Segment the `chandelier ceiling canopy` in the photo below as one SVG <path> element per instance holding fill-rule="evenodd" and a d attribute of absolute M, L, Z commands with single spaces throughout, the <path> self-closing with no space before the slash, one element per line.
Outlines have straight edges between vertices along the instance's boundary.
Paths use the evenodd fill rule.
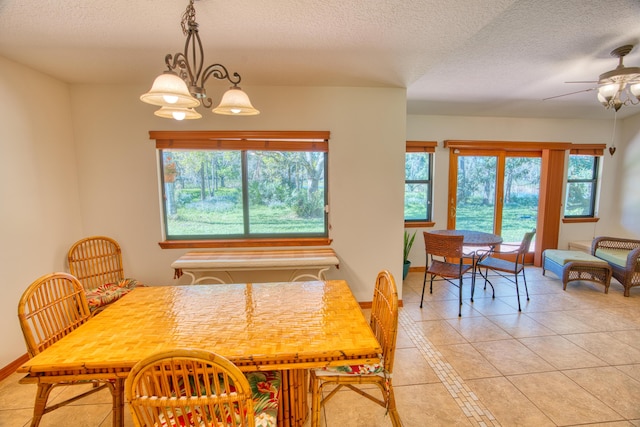
<path fill-rule="evenodd" d="M 190 0 L 185 12 L 182 17 L 181 26 L 186 38 L 184 52 L 165 55 L 165 62 L 168 68 L 154 80 L 151 90 L 140 97 L 141 101 L 162 107 L 153 113 L 160 117 L 170 118 L 178 120 L 191 119 L 198 119 L 203 116 L 194 109 L 200 106 L 211 108 L 213 103 L 206 93 L 205 84 L 210 77 L 221 80 L 227 80 L 233 85 L 224 94 L 219 105 L 211 110 L 215 113 L 226 115 L 256 115 L 260 112 L 253 107 L 246 93 L 238 86 L 242 77 L 235 71 L 232 76 L 223 64 L 211 64 L 204 68 L 204 55 L 195 15 L 194 0 Z"/>

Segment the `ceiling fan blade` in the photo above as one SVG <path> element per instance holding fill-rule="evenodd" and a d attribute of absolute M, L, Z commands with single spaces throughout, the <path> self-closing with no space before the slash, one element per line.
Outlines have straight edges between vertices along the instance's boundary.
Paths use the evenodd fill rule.
<path fill-rule="evenodd" d="M 593 84 L 598 83 L 598 81 L 567 81 L 564 83 L 584 83 L 582 84 L 586 83 Z"/>
<path fill-rule="evenodd" d="M 547 100 L 562 97 L 576 94 L 584 92 L 587 92 L 592 91 L 598 89 L 594 87 L 588 89 L 572 92 L 546 98 L 542 99 L 544 100 L 542 101 Z"/>

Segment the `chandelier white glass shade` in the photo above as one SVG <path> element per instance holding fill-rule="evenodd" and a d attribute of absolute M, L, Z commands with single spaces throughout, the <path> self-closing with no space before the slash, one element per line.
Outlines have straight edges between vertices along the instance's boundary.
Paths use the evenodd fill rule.
<path fill-rule="evenodd" d="M 226 115 L 256 115 L 260 112 L 253 107 L 246 93 L 239 88 L 234 86 L 225 92 L 219 105 L 212 110 L 214 113 Z"/>
<path fill-rule="evenodd" d="M 182 19 L 181 24 L 183 32 L 186 36 L 184 52 L 165 55 L 165 62 L 168 69 L 155 79 L 151 89 L 140 97 L 141 101 L 162 107 L 153 114 L 161 117 L 172 118 L 177 120 L 190 119 L 197 119 L 202 117 L 194 108 L 200 106 L 210 109 L 213 105 L 211 98 L 207 96 L 205 84 L 210 77 L 221 80 L 228 80 L 233 86 L 224 94 L 220 104 L 211 111 L 215 113 L 229 115 L 256 115 L 260 112 L 252 106 L 248 96 L 238 85 L 242 79 L 238 73 L 229 74 L 228 70 L 222 64 L 213 64 L 204 68 L 204 57 L 202 44 L 198 32 L 198 25 L 195 20 L 194 0 L 190 0 Z"/>
<path fill-rule="evenodd" d="M 187 119 L 198 119 L 202 117 L 202 115 L 192 108 L 170 107 L 163 106 L 158 110 L 154 112 L 155 115 L 160 117 L 178 120 L 179 121 Z"/>
<path fill-rule="evenodd" d="M 616 112 L 624 105 L 635 105 L 640 103 L 640 67 L 625 67 L 623 64 L 623 58 L 633 49 L 633 45 L 625 45 L 613 50 L 611 55 L 619 58 L 619 65 L 615 69 L 599 75 L 597 94 L 598 99 L 606 109 L 613 108 Z"/>

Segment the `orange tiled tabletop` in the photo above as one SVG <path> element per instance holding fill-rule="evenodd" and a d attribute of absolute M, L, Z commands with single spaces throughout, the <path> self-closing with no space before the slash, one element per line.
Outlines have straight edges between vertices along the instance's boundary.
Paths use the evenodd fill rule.
<path fill-rule="evenodd" d="M 280 282 L 276 283 L 145 287 L 136 289 L 106 309 L 100 314 L 19 368 L 17 372 L 28 372 L 31 381 L 47 381 L 58 377 L 118 379 L 119 388 L 133 365 L 153 353 L 180 347 L 192 347 L 216 352 L 225 356 L 245 371 L 278 369 L 291 376 L 291 400 L 302 399 L 306 405 L 306 389 L 298 384 L 304 379 L 304 369 L 349 363 L 377 362 L 380 348 L 346 282 L 342 281 Z M 284 425 L 300 425 L 306 416 L 306 407 L 298 414 L 283 414 Z M 122 413 L 114 415 L 114 425 L 122 425 Z"/>

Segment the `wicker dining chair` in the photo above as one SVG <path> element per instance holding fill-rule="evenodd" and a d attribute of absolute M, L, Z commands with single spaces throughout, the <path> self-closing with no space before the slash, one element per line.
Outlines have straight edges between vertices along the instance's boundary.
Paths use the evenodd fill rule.
<path fill-rule="evenodd" d="M 18 305 L 18 317 L 30 357 L 34 357 L 89 320 L 91 316 L 82 285 L 76 278 L 66 273 L 52 273 L 39 278 L 26 289 L 21 298 Z M 54 384 L 38 382 L 31 427 L 38 426 L 43 415 L 93 393 L 97 392 L 105 388 L 109 388 L 113 397 L 113 408 L 116 407 L 115 387 L 113 383 L 101 381 L 76 381 L 71 379 Z M 47 407 L 47 400 L 53 388 L 57 386 L 83 385 L 88 388 L 88 384 L 94 386 L 62 402 Z M 26 383 L 31 383 L 27 378 L 20 381 Z"/>
<path fill-rule="evenodd" d="M 423 232 L 425 244 L 426 258 L 426 266 L 424 277 L 420 307 L 422 309 L 427 277 L 430 276 L 430 293 L 433 293 L 433 282 L 436 277 L 441 277 L 441 279 L 436 279 L 446 281 L 459 288 L 459 317 L 461 316 L 463 279 L 464 274 L 470 271 L 474 272 L 475 257 L 471 255 L 471 264 L 465 264 L 463 260 L 469 256 L 463 252 L 463 242 L 464 236 L 460 235 L 452 235 Z M 475 281 L 475 274 L 472 274 L 472 288 Z M 457 283 L 452 280 L 457 278 Z"/>
<path fill-rule="evenodd" d="M 245 375 L 239 368 L 226 358 L 211 352 L 195 349 L 174 349 L 155 354 L 137 363 L 130 372 L 125 382 L 125 398 L 129 404 L 136 426 L 150 427 L 161 426 L 235 427 L 276 426 L 278 400 L 280 385 L 280 376 L 278 371 L 257 372 Z"/>
<path fill-rule="evenodd" d="M 515 284 L 518 303 L 518 311 L 521 311 L 518 276 L 522 275 L 527 301 L 530 300 L 527 287 L 525 271 L 525 257 L 529 250 L 536 231 L 535 229 L 525 234 L 520 244 L 510 250 L 507 249 L 510 244 L 501 244 L 501 250 L 496 250 L 478 251 L 478 260 L 476 265 L 477 269 L 483 277 L 485 281 L 484 289 L 488 282 L 492 289 L 492 297 L 495 298 L 495 289 L 488 277 L 488 270 L 491 270 Z M 475 283 L 472 288 L 472 300 L 475 289 Z M 481 273 L 484 268 L 485 274 Z"/>
<path fill-rule="evenodd" d="M 370 317 L 370 326 L 382 349 L 381 363 L 374 365 L 357 365 L 333 367 L 311 370 L 312 412 L 311 427 L 318 427 L 320 423 L 320 414 L 322 406 L 340 389 L 345 386 L 376 403 L 387 408 L 393 426 L 398 427 L 402 425 L 396 406 L 392 382 L 392 375 L 394 363 L 398 321 L 398 294 L 394 277 L 388 271 L 384 270 L 377 275 Z M 381 399 L 358 387 L 366 384 L 372 384 L 377 386 L 382 393 Z M 322 399 L 324 385 L 332 384 L 337 386 Z"/>
<path fill-rule="evenodd" d="M 80 240 L 73 244 L 68 252 L 69 271 L 81 282 L 87 294 L 87 300 L 91 311 L 97 313 L 132 290 L 137 286 L 141 286 L 135 279 L 125 278 L 122 259 L 122 253 L 120 245 L 113 239 L 105 236 L 92 236 Z"/>

